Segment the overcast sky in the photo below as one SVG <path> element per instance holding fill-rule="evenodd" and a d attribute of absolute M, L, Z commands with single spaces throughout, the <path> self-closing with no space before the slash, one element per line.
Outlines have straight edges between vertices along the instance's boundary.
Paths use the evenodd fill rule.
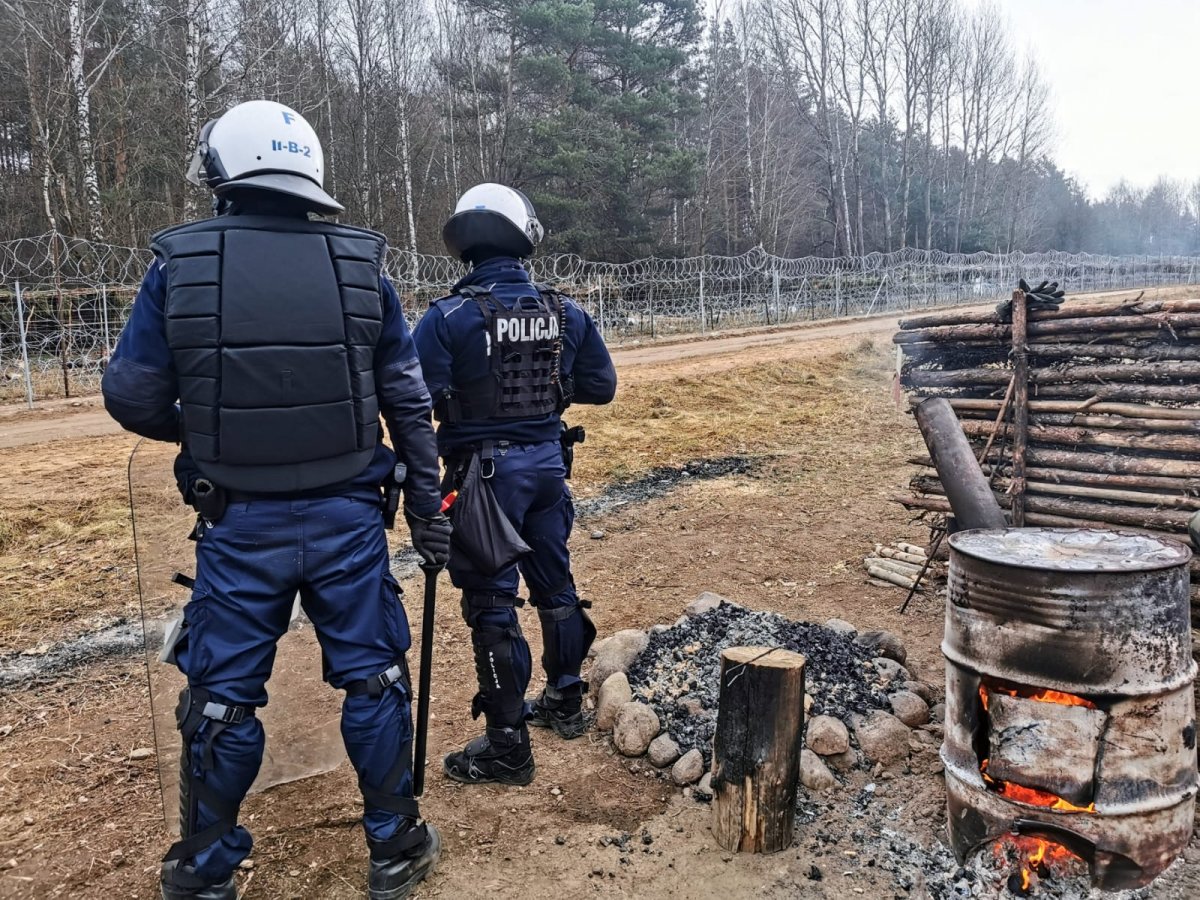
<path fill-rule="evenodd" d="M 993 0 L 1009 20 L 1017 48 L 1035 47 L 1053 96 L 1058 138 L 1052 154 L 1060 165 L 1080 180 L 1094 197 L 1102 195 L 1121 178 L 1144 187 L 1163 174 L 1190 182 L 1200 179 L 1200 0 Z M 984 0 L 964 0 L 975 7 Z"/>

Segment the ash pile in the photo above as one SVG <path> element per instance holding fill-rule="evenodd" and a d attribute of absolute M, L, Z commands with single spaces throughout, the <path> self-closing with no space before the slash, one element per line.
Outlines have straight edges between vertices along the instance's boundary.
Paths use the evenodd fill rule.
<path fill-rule="evenodd" d="M 913 679 L 904 665 L 907 655 L 901 640 L 890 632 L 859 632 L 849 623 L 834 619 L 822 624 L 793 621 L 776 614 L 750 610 L 707 592 L 691 603 L 674 625 L 655 625 L 649 633 L 627 629 L 597 644 L 590 682 L 599 686 L 595 720 L 600 731 L 611 731 L 614 748 L 626 757 L 647 756 L 652 767 L 681 786 L 696 784 L 695 795 L 706 799 L 717 715 L 721 650 L 733 646 L 778 647 L 802 654 L 806 659 L 806 749 L 802 756 L 802 782 L 816 793 L 836 787 L 839 775 L 870 767 L 880 770 L 907 761 L 914 751 L 927 757 L 928 769 L 936 768 L 942 710 L 938 689 Z"/>

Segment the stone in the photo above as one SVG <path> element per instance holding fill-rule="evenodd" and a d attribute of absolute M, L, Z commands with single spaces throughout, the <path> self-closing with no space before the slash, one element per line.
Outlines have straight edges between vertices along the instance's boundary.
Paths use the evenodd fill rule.
<path fill-rule="evenodd" d="M 597 529 L 592 531 L 590 537 L 594 540 L 602 540 L 605 536 L 605 531 Z"/>
<path fill-rule="evenodd" d="M 672 780 L 678 785 L 683 786 L 692 784 L 698 781 L 704 773 L 704 766 L 703 757 L 699 749 L 693 748 L 678 759 L 673 766 L 671 774 Z"/>
<path fill-rule="evenodd" d="M 804 752 L 802 749 L 800 763 L 800 779 L 805 787 L 814 792 L 823 792 L 835 786 L 837 782 L 833 774 L 819 755 L 813 752 Z"/>
<path fill-rule="evenodd" d="M 831 618 L 824 622 L 823 627 L 836 633 L 852 637 L 857 634 L 857 629 L 851 623 L 839 618 Z"/>
<path fill-rule="evenodd" d="M 648 758 L 653 765 L 660 768 L 670 765 L 680 758 L 681 752 L 677 743 L 668 734 L 662 734 L 655 738 L 651 743 L 648 749 Z"/>
<path fill-rule="evenodd" d="M 908 680 L 900 684 L 900 688 L 912 692 L 918 696 L 930 706 L 937 702 L 935 690 L 932 686 L 920 681 Z"/>
<path fill-rule="evenodd" d="M 623 704 L 618 710 L 613 731 L 613 739 L 616 749 L 625 756 L 634 757 L 643 755 L 660 730 L 660 723 L 657 715 L 649 705 L 634 701 Z"/>
<path fill-rule="evenodd" d="M 881 630 L 859 633 L 854 642 L 875 651 L 877 655 L 894 660 L 902 665 L 906 662 L 907 656 L 906 648 L 900 638 L 892 632 Z"/>
<path fill-rule="evenodd" d="M 671 629 L 670 626 L 659 622 L 651 627 L 650 632 L 653 635 L 661 634 Z"/>
<path fill-rule="evenodd" d="M 938 723 L 944 723 L 945 717 L 946 706 L 944 702 L 938 702 L 931 707 L 931 717 L 933 722 Z"/>
<path fill-rule="evenodd" d="M 834 770 L 840 773 L 847 773 L 859 767 L 861 760 L 859 751 L 853 748 L 849 748 L 845 752 L 823 758 L 823 762 Z"/>
<path fill-rule="evenodd" d="M 902 665 L 891 659 L 883 657 L 877 657 L 871 661 L 886 687 L 894 682 L 901 682 L 909 680 L 909 673 Z"/>
<path fill-rule="evenodd" d="M 876 763 L 886 766 L 905 758 L 909 751 L 908 745 L 910 730 L 902 721 L 892 714 L 876 709 L 854 728 L 858 743 L 866 757 Z"/>
<path fill-rule="evenodd" d="M 616 633 L 606 640 L 594 659 L 589 680 L 593 683 L 604 684 L 608 677 L 617 672 L 626 672 L 640 653 L 648 647 L 649 637 L 645 632 L 634 629 L 626 629 Z"/>
<path fill-rule="evenodd" d="M 632 692 L 627 675 L 623 672 L 616 672 L 608 677 L 601 686 L 597 703 L 596 726 L 601 731 L 611 730 L 614 726 L 619 709 L 625 704 L 632 701 Z"/>
<path fill-rule="evenodd" d="M 729 603 L 728 599 L 711 592 L 705 591 L 685 607 L 684 615 L 690 617 L 699 616 L 717 608 L 723 603 Z"/>
<path fill-rule="evenodd" d="M 706 800 L 711 800 L 713 796 L 712 779 L 712 772 L 706 772 L 692 789 L 697 799 Z"/>
<path fill-rule="evenodd" d="M 676 706 L 688 716 L 699 716 L 705 711 L 702 701 L 694 697 L 689 697 L 680 700 Z"/>
<path fill-rule="evenodd" d="M 930 718 L 930 710 L 928 704 L 915 693 L 905 690 L 901 690 L 891 695 L 890 702 L 893 714 L 905 725 L 911 728 L 915 728 L 927 723 Z"/>
<path fill-rule="evenodd" d="M 149 748 L 136 748 L 130 752 L 129 757 L 130 760 L 138 760 L 147 759 L 155 755 L 153 750 Z"/>
<path fill-rule="evenodd" d="M 822 715 L 813 718 L 808 722 L 806 741 L 808 747 L 816 754 L 823 756 L 830 756 L 843 753 L 849 749 L 849 732 L 845 725 L 835 717 Z"/>

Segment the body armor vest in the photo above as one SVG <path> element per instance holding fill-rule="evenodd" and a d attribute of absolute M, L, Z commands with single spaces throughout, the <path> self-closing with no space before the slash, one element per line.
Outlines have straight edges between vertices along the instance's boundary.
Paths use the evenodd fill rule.
<path fill-rule="evenodd" d="M 154 236 L 151 247 L 164 264 L 166 279 L 166 335 L 178 376 L 185 444 L 200 471 L 219 486 L 250 493 L 291 493 L 313 490 L 354 477 L 369 464 L 380 438 L 379 411 L 374 382 L 374 353 L 382 328 L 380 272 L 387 241 L 380 235 L 363 229 L 282 217 L 226 216 L 169 229 Z"/>
<path fill-rule="evenodd" d="M 565 310 L 561 296 L 556 292 L 538 286 L 538 297 L 521 297 L 510 310 L 485 289 L 468 286 L 460 289 L 459 294 L 477 303 L 484 319 L 490 371 L 488 375 L 449 391 L 434 407 L 438 421 L 452 423 L 470 420 L 539 418 L 565 409 L 567 395 L 561 377 L 562 340 L 565 327 Z"/>

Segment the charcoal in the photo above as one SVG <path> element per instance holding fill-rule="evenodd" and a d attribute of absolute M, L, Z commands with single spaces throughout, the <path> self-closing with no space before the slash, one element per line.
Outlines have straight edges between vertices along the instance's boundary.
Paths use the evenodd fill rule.
<path fill-rule="evenodd" d="M 871 664 L 874 650 L 856 644 L 851 636 L 814 623 L 795 622 L 773 613 L 752 611 L 732 604 L 723 604 L 700 615 L 688 618 L 660 633 L 651 633 L 648 646 L 634 661 L 628 673 L 635 698 L 651 705 L 668 733 L 684 752 L 695 747 L 703 754 L 706 767 L 711 763 L 711 740 L 715 731 L 719 689 L 720 651 L 731 646 L 783 647 L 806 657 L 806 690 L 815 699 L 809 716 L 825 714 L 845 720 L 852 714 L 864 714 L 876 709 L 890 710 L 890 703 L 877 682 L 879 674 Z"/>

